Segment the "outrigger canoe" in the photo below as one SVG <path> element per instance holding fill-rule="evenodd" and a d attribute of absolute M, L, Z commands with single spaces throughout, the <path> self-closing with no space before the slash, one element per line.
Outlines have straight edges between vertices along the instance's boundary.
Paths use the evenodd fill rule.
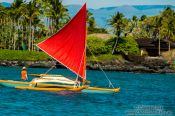
<path fill-rule="evenodd" d="M 76 87 L 66 85 L 50 84 L 37 84 L 37 87 L 34 87 L 36 86 L 31 83 L 33 82 L 25 82 L 10 80 L 0 80 L 0 86 L 10 87 L 23 90 L 30 90 L 45 91 L 57 92 L 62 91 L 79 91 L 84 92 L 99 93 L 115 93 L 120 91 L 120 88 L 112 89 L 101 88 L 95 87 L 86 86 Z"/>

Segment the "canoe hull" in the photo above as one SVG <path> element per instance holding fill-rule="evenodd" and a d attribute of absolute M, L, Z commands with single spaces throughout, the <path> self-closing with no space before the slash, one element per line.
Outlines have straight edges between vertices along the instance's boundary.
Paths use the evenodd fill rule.
<path fill-rule="evenodd" d="M 84 87 L 74 88 L 75 87 L 69 88 L 71 87 L 67 88 L 50 88 L 42 87 L 38 87 L 24 86 L 17 86 L 14 88 L 19 89 L 26 90 L 30 90 L 43 91 L 49 91 L 53 92 L 66 91 L 80 91 L 86 88 L 88 87 L 82 86 Z"/>

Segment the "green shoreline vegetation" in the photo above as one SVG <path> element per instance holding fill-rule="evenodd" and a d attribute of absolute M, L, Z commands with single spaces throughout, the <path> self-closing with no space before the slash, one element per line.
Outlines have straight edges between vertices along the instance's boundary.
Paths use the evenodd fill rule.
<path fill-rule="evenodd" d="M 66 6 L 63 6 L 62 1 L 54 0 L 50 1 L 34 0 L 27 2 L 23 0 L 14 0 L 10 7 L 4 7 L 0 4 L 0 42 L 0 60 L 22 60 L 26 61 L 51 60 L 51 58 L 46 54 L 38 51 L 40 50 L 34 45 L 41 41 L 52 35 L 62 28 L 71 19 Z M 87 51 L 87 61 L 95 61 L 92 53 L 97 57 L 98 61 L 110 60 L 117 59 L 123 59 L 122 55 L 132 55 L 139 56 L 141 51 L 137 42 L 135 41 L 138 39 L 145 39 L 157 42 L 158 46 L 158 56 L 162 56 L 161 49 L 161 41 L 166 40 L 169 46 L 169 53 L 171 49 L 171 43 L 175 43 L 175 11 L 168 6 L 156 16 L 149 16 L 143 15 L 140 17 L 134 16 L 130 19 L 127 19 L 121 12 L 117 12 L 109 18 L 106 22 L 109 28 L 107 29 L 101 28 L 100 29 L 96 23 L 92 13 L 87 10 L 87 21 L 88 35 L 87 42 L 88 46 Z M 95 35 L 90 37 L 91 34 L 95 34 L 97 33 L 106 34 L 110 35 L 113 34 L 115 36 L 107 37 L 99 37 Z M 170 60 L 172 60 L 174 56 L 172 55 Z M 171 67 L 175 67 L 174 65 Z"/>
<path fill-rule="evenodd" d="M 5 49 L 7 50 L 0 50 L 0 60 L 4 61 L 2 60 L 17 61 L 41 61 L 39 60 L 43 61 L 43 60 L 45 61 L 50 60 L 50 57 L 46 54 L 44 52 L 30 51 L 14 50 L 9 50 Z"/>
<path fill-rule="evenodd" d="M 14 50 L 0 50 L 0 61 L 5 61 L 3 60 L 12 61 L 48 61 L 52 60 L 52 58 L 48 56 L 48 55 L 43 52 L 31 51 L 30 51 Z M 92 56 L 87 57 L 87 61 L 103 61 L 107 60 L 120 59 L 118 60 L 122 59 L 121 60 L 123 59 L 121 55 L 116 55 L 106 54 L 102 54 L 104 55 L 94 56 L 96 57 Z"/>

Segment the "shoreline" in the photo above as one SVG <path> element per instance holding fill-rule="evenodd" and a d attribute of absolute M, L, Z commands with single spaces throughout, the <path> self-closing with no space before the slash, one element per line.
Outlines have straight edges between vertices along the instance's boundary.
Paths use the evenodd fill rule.
<path fill-rule="evenodd" d="M 87 69 L 94 70 L 101 70 L 99 69 L 101 68 L 106 71 L 117 71 L 128 72 L 145 73 L 175 73 L 175 70 L 171 69 L 169 65 L 165 63 L 162 63 L 162 61 L 152 60 L 150 61 L 145 60 L 145 61 L 141 63 L 137 63 L 128 61 L 110 60 L 112 61 L 101 61 L 103 62 L 89 61 L 87 63 Z M 66 68 L 57 62 L 55 61 L 11 61 L 3 60 L 5 61 L 0 61 L 0 66 L 13 67 L 20 67 L 25 66 L 31 68 L 49 68 L 53 66 L 56 66 L 56 68 Z M 100 67 L 98 66 L 100 65 Z"/>

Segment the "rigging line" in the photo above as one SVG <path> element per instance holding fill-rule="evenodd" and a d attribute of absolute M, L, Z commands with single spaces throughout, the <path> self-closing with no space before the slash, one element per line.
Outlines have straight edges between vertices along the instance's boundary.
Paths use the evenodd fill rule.
<path fill-rule="evenodd" d="M 54 66 L 52 66 L 52 67 L 48 69 L 48 70 L 44 73 L 47 74 L 54 68 L 56 67 Z M 53 57 L 51 62 L 54 62 Z"/>
<path fill-rule="evenodd" d="M 85 54 L 85 49 L 83 53 L 83 54 L 81 59 L 80 65 L 78 70 L 78 73 L 80 72 L 80 68 L 82 66 L 82 61 L 83 61 L 83 59 L 85 56 L 84 55 Z M 80 76 L 77 74 L 76 81 L 78 81 L 78 77 Z M 84 57 L 83 56 L 84 56 Z"/>
<path fill-rule="evenodd" d="M 112 88 L 115 88 L 110 80 L 103 69 L 102 69 L 101 65 L 97 62 L 97 64 L 99 67 L 101 71 L 102 71 L 109 83 L 109 87 L 112 86 Z M 92 52 L 88 47 L 87 45 L 87 47 L 92 55 L 95 59 L 96 60 L 98 60 Z"/>
<path fill-rule="evenodd" d="M 53 68 L 55 68 L 56 63 L 55 65 L 48 69 L 44 74 L 48 74 Z M 53 61 L 50 62 L 54 62 L 54 60 L 51 56 L 51 60 Z M 35 46 L 37 46 L 36 44 Z"/>

